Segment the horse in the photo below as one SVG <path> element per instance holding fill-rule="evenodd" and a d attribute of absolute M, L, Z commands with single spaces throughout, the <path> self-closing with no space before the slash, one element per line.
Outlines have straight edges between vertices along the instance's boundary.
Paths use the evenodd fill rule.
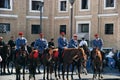
<path fill-rule="evenodd" d="M 83 74 L 84 72 L 87 76 L 88 73 L 87 72 L 86 66 L 87 68 L 87 61 L 91 60 L 89 58 L 90 54 L 90 50 L 89 50 L 88 46 L 84 45 L 79 47 L 83 49 L 83 51 L 82 49 L 83 53 L 87 54 L 83 57 L 85 57 L 85 59 L 81 66 L 81 68 L 84 68 L 80 70 L 83 70 Z"/>
<path fill-rule="evenodd" d="M 56 80 L 58 79 L 57 76 L 57 68 L 59 60 L 58 55 L 58 48 L 54 48 L 53 50 L 52 59 L 54 64 L 54 68 L 55 76 Z M 59 71 L 58 69 L 58 75 L 60 79 Z"/>
<path fill-rule="evenodd" d="M 103 78 L 102 74 L 100 73 L 102 73 L 103 63 L 102 55 L 101 51 L 97 48 L 93 48 L 93 50 L 91 52 L 91 58 L 93 70 L 93 80 L 97 77 L 97 72 L 98 74 L 98 78 L 99 80 Z"/>
<path fill-rule="evenodd" d="M 67 80 L 68 80 L 69 68 L 70 64 L 73 64 L 74 62 L 77 63 L 78 72 L 78 76 L 80 80 L 81 79 L 80 72 L 81 63 L 85 60 L 85 53 L 84 53 L 82 48 L 77 48 L 79 49 L 73 48 L 67 48 L 69 49 L 64 49 L 63 54 L 63 61 L 62 70 L 62 74 L 63 80 L 64 80 L 64 74 L 66 65 L 67 67 Z M 74 64 L 72 67 L 72 72 L 71 77 L 73 80 L 73 78 Z"/>
<path fill-rule="evenodd" d="M 10 54 L 10 49 L 8 45 L 6 43 L 4 46 L 0 46 L 0 54 L 2 58 L 1 67 L 1 74 L 6 74 L 6 69 L 5 71 L 7 65 L 8 74 L 9 73 L 8 60 L 8 58 Z"/>
<path fill-rule="evenodd" d="M 43 76 L 43 80 L 45 80 L 45 71 L 47 67 L 47 80 L 49 80 L 49 72 L 50 74 L 50 79 L 52 79 L 53 65 L 54 65 L 52 61 L 52 54 L 53 52 L 51 48 L 48 48 L 44 50 L 42 54 L 41 61 L 44 69 Z"/>
<path fill-rule="evenodd" d="M 39 60 L 39 56 L 38 58 L 39 53 L 38 50 L 31 50 L 33 51 L 29 54 L 28 58 L 29 62 L 28 61 L 29 71 L 30 76 L 29 74 L 29 80 L 33 77 L 34 79 L 35 80 L 35 78 L 36 68 L 40 61 Z"/>
<path fill-rule="evenodd" d="M 22 75 L 23 73 L 23 80 L 25 80 L 25 67 L 27 63 L 28 55 L 27 51 L 25 50 L 25 46 L 24 45 L 22 46 L 21 47 L 17 52 L 16 50 L 16 58 L 15 62 L 16 76 L 16 80 L 20 80 L 20 71 L 23 67 Z"/>

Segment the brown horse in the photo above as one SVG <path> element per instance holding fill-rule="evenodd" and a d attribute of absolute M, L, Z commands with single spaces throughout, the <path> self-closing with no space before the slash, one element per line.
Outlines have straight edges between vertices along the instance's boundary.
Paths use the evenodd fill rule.
<path fill-rule="evenodd" d="M 50 79 L 52 79 L 53 66 L 52 57 L 53 50 L 50 48 L 48 48 L 44 50 L 41 58 L 42 63 L 44 68 L 43 79 L 44 80 L 45 80 L 45 73 L 47 67 L 47 80 L 49 80 L 49 72 L 50 74 Z"/>
<path fill-rule="evenodd" d="M 83 48 L 77 48 L 79 49 L 71 48 L 67 48 L 69 49 L 65 49 L 63 52 L 63 61 L 62 74 L 63 80 L 64 80 L 64 77 L 65 67 L 67 67 L 67 80 L 68 80 L 69 68 L 69 66 L 75 62 L 76 63 L 77 63 L 78 72 L 78 76 L 80 80 L 81 78 L 80 73 L 80 69 L 82 62 L 84 62 L 85 59 L 86 61 L 86 54 L 84 52 Z M 73 80 L 73 76 L 74 66 L 72 68 L 72 72 L 71 77 Z"/>
<path fill-rule="evenodd" d="M 97 75 L 97 71 L 98 73 L 98 79 L 101 80 L 99 79 L 103 78 L 101 74 L 102 70 L 102 64 L 103 66 L 102 61 L 103 63 L 102 59 L 103 61 L 102 56 L 102 55 L 101 51 L 97 48 L 93 48 L 93 50 L 91 52 L 91 59 L 93 68 L 93 80 L 94 80 L 95 77 L 96 79 Z"/>

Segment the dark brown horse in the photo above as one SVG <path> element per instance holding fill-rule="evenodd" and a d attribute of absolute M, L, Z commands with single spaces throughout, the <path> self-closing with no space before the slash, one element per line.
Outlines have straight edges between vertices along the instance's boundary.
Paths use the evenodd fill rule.
<path fill-rule="evenodd" d="M 63 63 L 62 72 L 63 80 L 64 80 L 64 77 L 65 67 L 67 67 L 67 80 L 68 80 L 69 68 L 70 64 L 73 64 L 74 62 L 77 63 L 78 72 L 78 76 L 80 80 L 81 78 L 80 73 L 80 69 L 82 62 L 84 62 L 86 58 L 86 54 L 84 52 L 83 48 L 77 48 L 79 49 L 71 48 L 67 48 L 69 49 L 65 49 L 63 52 Z M 74 67 L 73 65 L 71 77 L 73 80 L 73 75 Z"/>
<path fill-rule="evenodd" d="M 21 68 L 23 71 L 22 72 L 23 76 L 23 80 L 25 80 L 25 67 L 27 63 L 28 55 L 27 51 L 25 50 L 25 46 L 21 46 L 21 48 L 17 51 L 16 52 L 16 58 L 15 62 L 16 76 L 16 80 L 21 80 L 20 74 L 21 76 L 20 72 Z"/>
<path fill-rule="evenodd" d="M 50 48 L 48 48 L 44 50 L 42 55 L 41 60 L 42 63 L 44 68 L 43 79 L 44 80 L 45 80 L 45 73 L 47 67 L 47 80 L 49 80 L 49 72 L 50 74 L 50 79 L 52 79 L 53 66 L 52 57 L 53 50 Z"/>
<path fill-rule="evenodd" d="M 98 79 L 101 80 L 99 79 L 103 78 L 101 73 L 102 71 L 102 66 L 103 68 L 102 64 L 103 66 L 103 60 L 102 62 L 103 58 L 102 60 L 102 55 L 101 51 L 97 48 L 93 48 L 93 50 L 91 52 L 91 58 L 93 70 L 93 80 L 97 77 L 97 72 L 98 74 Z"/>
<path fill-rule="evenodd" d="M 32 51 L 28 57 L 29 63 L 28 61 L 29 71 L 29 80 L 33 77 L 34 79 L 35 80 L 36 67 L 37 67 L 40 62 L 39 59 L 38 55 L 39 57 L 39 53 L 38 50 L 32 50 Z"/>

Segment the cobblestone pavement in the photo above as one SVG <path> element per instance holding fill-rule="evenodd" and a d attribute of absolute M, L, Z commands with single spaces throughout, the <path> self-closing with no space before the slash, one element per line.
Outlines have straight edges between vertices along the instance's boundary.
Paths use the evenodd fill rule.
<path fill-rule="evenodd" d="M 103 80 L 120 80 L 120 71 L 119 73 L 117 69 L 113 69 L 105 68 L 104 71 L 103 76 Z M 0 80 L 15 80 L 16 77 L 15 74 L 10 74 L 12 75 L 0 75 Z M 91 68 L 89 71 L 88 69 L 88 75 L 82 74 L 81 75 L 82 80 L 92 80 L 92 76 L 93 76 Z M 43 80 L 43 74 L 36 74 L 36 80 Z M 76 76 L 76 72 L 74 72 L 74 80 L 79 80 L 77 74 Z M 29 74 L 27 73 L 26 72 L 25 79 L 25 80 L 29 80 L 28 79 Z M 55 80 L 54 73 L 52 75 L 52 79 Z M 70 77 L 69 75 L 69 80 L 71 80 Z M 21 76 L 21 80 L 22 80 L 22 74 Z M 61 80 L 63 79 L 58 79 Z M 41 71 L 42 73 L 42 70 Z M 31 80 L 32 80 L 32 79 L 31 78 Z M 96 80 L 97 80 L 97 79 L 96 78 Z"/>

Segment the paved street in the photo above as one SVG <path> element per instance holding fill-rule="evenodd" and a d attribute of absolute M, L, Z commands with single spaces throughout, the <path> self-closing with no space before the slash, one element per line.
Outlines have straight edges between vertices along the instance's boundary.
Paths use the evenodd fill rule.
<path fill-rule="evenodd" d="M 120 71 L 119 73 L 117 69 L 112 69 L 106 68 L 104 69 L 103 78 L 105 80 L 120 80 Z M 15 74 L 11 74 L 13 75 L 4 75 L 0 76 L 0 80 L 15 80 L 16 77 Z M 90 70 L 88 70 L 88 75 L 82 74 L 81 73 L 82 80 L 92 80 L 92 71 Z M 43 74 L 36 74 L 36 80 L 42 80 L 43 76 Z M 74 80 L 79 80 L 77 75 L 76 74 L 75 72 L 74 74 Z M 26 74 L 25 76 L 25 80 L 29 80 L 28 79 L 29 74 Z M 52 74 L 52 76 L 53 80 L 55 80 L 54 74 Z M 69 75 L 69 79 L 71 80 L 70 77 Z M 61 80 L 63 79 L 58 79 Z M 20 77 L 22 78 L 22 76 Z M 42 73 L 42 70 L 41 71 Z M 23 79 L 21 79 L 21 80 L 22 80 Z M 96 78 L 96 80 L 97 80 L 97 79 Z"/>

